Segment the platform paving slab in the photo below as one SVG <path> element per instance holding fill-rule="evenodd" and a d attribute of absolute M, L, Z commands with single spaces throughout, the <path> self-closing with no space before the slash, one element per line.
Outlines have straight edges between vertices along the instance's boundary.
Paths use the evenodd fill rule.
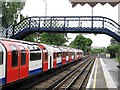
<path fill-rule="evenodd" d="M 110 74 L 117 87 L 120 87 L 120 68 L 119 70 L 117 66 L 120 64 L 118 62 L 112 59 L 103 58 L 103 62 L 105 63 L 106 67 Z"/>
<path fill-rule="evenodd" d="M 117 88 L 118 82 L 118 69 L 117 67 L 118 63 L 113 60 L 108 61 L 110 60 L 109 59 L 103 58 L 104 59 L 98 58 L 97 58 L 94 64 L 92 71 L 93 71 L 90 76 L 87 86 L 87 90 L 92 89 L 98 90 L 98 89 L 102 90 L 100 89 L 105 90 L 120 90 Z"/>

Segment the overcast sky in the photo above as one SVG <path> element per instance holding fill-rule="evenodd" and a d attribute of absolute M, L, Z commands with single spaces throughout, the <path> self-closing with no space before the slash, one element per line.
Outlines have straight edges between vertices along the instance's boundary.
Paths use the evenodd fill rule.
<path fill-rule="evenodd" d="M 47 2 L 47 16 L 89 16 L 93 15 L 91 14 L 92 8 L 87 4 L 83 6 L 77 5 L 76 7 L 72 8 L 72 6 L 70 2 L 68 1 L 70 0 L 46 0 Z M 25 16 L 45 16 L 45 1 L 43 0 L 26 0 L 26 3 L 24 8 L 22 12 L 21 13 Z M 106 4 L 103 6 L 99 4 L 93 8 L 94 13 L 93 14 L 95 16 L 104 16 L 112 19 L 116 21 L 117 23 L 118 21 L 118 6 L 113 7 L 108 4 Z M 89 34 L 85 34 L 87 35 L 83 35 L 86 37 L 92 39 L 93 42 L 92 46 L 99 47 L 105 47 L 109 45 L 110 43 L 110 38 L 112 38 L 107 35 L 99 35 Z M 68 37 L 72 38 L 69 42 L 70 44 L 70 41 L 74 40 L 74 39 L 76 36 L 76 34 L 68 34 Z"/>

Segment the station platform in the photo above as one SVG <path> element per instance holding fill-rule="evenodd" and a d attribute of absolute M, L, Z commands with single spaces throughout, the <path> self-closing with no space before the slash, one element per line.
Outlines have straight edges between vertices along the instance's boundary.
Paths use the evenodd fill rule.
<path fill-rule="evenodd" d="M 119 86 L 119 79 L 118 81 L 120 69 L 117 68 L 117 67 L 119 63 L 116 61 L 111 59 L 103 58 L 96 58 L 96 60 L 93 66 L 90 77 L 89 76 L 89 80 L 86 88 L 87 90 L 91 89 L 95 89 L 97 90 L 97 89 L 112 90 L 118 90 L 120 89 Z"/>

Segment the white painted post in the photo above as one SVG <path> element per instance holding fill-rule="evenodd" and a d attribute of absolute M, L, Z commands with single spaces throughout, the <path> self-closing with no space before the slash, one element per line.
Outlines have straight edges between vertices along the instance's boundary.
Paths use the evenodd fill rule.
<path fill-rule="evenodd" d="M 118 4 L 118 23 L 120 25 L 120 3 Z M 120 90 L 120 78 L 118 78 L 118 90 Z M 118 59 L 120 59 L 120 48 L 118 53 Z M 120 77 L 120 69 L 118 69 L 118 77 Z M 119 46 L 120 46 L 120 42 L 119 42 Z M 120 66 L 120 62 L 119 62 L 119 66 Z M 120 30 L 120 29 L 119 30 Z M 119 61 L 120 61 L 120 60 Z"/>

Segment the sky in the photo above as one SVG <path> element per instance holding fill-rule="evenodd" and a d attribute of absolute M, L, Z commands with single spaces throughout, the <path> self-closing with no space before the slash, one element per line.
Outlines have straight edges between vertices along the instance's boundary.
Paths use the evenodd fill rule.
<path fill-rule="evenodd" d="M 72 8 L 72 6 L 70 2 L 68 1 L 70 0 L 46 0 L 47 4 L 47 11 L 46 16 L 91 16 L 92 14 L 92 7 L 91 7 L 87 4 L 83 6 L 82 6 L 78 4 L 76 7 Z M 45 16 L 46 5 L 44 0 L 26 0 L 26 3 L 24 9 L 20 12 L 25 16 Z M 118 22 L 118 5 L 114 7 L 113 7 L 108 4 L 106 4 L 103 6 L 99 4 L 97 4 L 93 9 L 93 15 L 96 16 L 102 16 L 110 18 L 117 22 Z M 92 39 L 93 42 L 92 47 L 105 47 L 109 46 L 111 37 L 107 35 L 101 34 L 97 35 L 91 34 L 82 34 L 86 37 Z M 74 34 L 68 33 L 68 37 L 71 38 L 67 44 L 68 44 L 75 39 L 76 35 L 77 35 L 79 34 Z"/>

